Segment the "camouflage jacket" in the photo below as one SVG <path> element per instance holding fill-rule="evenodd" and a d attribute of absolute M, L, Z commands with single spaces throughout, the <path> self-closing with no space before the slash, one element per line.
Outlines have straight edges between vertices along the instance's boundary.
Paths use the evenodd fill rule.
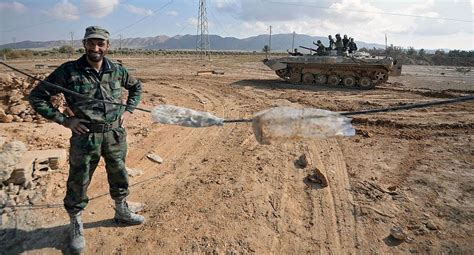
<path fill-rule="evenodd" d="M 128 92 L 128 96 L 126 102 L 126 107 L 82 99 L 61 91 L 42 82 L 32 90 L 29 97 L 29 101 L 32 107 L 41 115 L 47 119 L 52 120 L 58 123 L 62 124 L 66 116 L 57 109 L 53 107 L 50 101 L 51 97 L 60 93 L 64 94 L 67 104 L 73 113 L 75 117 L 94 123 L 110 123 L 119 119 L 125 110 L 132 112 L 139 102 L 141 95 L 141 84 L 138 80 L 131 76 L 125 68 L 119 65 L 113 63 L 105 57 L 100 72 L 98 72 L 88 64 L 85 54 L 77 60 L 64 63 L 46 78 L 46 81 L 50 82 L 65 88 L 92 98 L 110 101 L 118 103 L 122 103 L 122 93 L 124 87 Z"/>

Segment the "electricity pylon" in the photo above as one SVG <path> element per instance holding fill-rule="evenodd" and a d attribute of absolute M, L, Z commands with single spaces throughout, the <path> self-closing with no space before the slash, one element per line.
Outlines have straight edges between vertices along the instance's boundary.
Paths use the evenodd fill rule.
<path fill-rule="evenodd" d="M 197 29 L 196 50 L 199 54 L 200 58 L 202 59 L 207 56 L 210 60 L 210 43 L 209 38 L 208 25 L 206 5 L 206 0 L 200 0 L 199 3 L 198 20 Z"/>

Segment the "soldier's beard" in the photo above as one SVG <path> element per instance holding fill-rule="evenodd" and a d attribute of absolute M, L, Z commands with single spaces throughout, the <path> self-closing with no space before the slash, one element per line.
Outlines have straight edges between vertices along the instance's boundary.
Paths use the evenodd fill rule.
<path fill-rule="evenodd" d="M 102 61 L 105 54 L 106 53 L 101 51 L 97 52 L 88 51 L 86 55 L 89 61 L 95 62 L 99 62 Z"/>

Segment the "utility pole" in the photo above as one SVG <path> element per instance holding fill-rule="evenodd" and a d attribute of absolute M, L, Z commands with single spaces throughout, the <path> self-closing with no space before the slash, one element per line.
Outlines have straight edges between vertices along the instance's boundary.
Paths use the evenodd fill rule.
<path fill-rule="evenodd" d="M 122 48 L 122 34 L 120 34 L 119 37 L 119 50 L 123 49 Z"/>
<path fill-rule="evenodd" d="M 291 51 L 295 50 L 294 49 L 295 34 L 295 30 L 293 33 L 292 44 Z"/>
<path fill-rule="evenodd" d="M 70 58 L 74 51 L 74 38 L 73 40 L 74 36 L 74 32 L 70 32 L 71 40 L 71 47 L 68 58 Z"/>
<path fill-rule="evenodd" d="M 198 17 L 197 32 L 196 47 L 196 51 L 200 51 L 199 52 L 200 59 L 203 59 L 204 56 L 208 57 L 210 61 L 210 42 L 209 38 L 208 25 L 206 5 L 206 0 L 200 0 L 199 3 Z"/>
<path fill-rule="evenodd" d="M 269 44 L 268 55 L 270 58 L 271 54 L 271 44 L 272 30 L 272 26 L 270 26 L 269 29 L 270 34 L 269 37 Z"/>

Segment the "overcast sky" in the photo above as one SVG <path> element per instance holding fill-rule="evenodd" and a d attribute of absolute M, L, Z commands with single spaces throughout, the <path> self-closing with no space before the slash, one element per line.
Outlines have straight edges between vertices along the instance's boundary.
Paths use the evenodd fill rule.
<path fill-rule="evenodd" d="M 474 0 L 295 0 L 207 0 L 207 16 L 209 24 L 209 33 L 227 37 L 243 38 L 268 33 L 271 24 L 273 33 L 295 33 L 322 36 L 339 33 L 346 34 L 360 41 L 385 44 L 385 33 L 388 39 L 388 43 L 405 47 L 432 49 L 444 48 L 455 49 L 474 50 Z M 76 40 L 84 36 L 84 28 L 90 25 L 99 25 L 108 29 L 111 33 L 112 38 L 147 37 L 162 35 L 170 36 L 188 34 L 196 34 L 197 28 L 198 0 L 14 0 L 0 0 L 0 44 L 29 40 L 36 41 L 59 40 L 69 40 L 72 31 Z"/>

